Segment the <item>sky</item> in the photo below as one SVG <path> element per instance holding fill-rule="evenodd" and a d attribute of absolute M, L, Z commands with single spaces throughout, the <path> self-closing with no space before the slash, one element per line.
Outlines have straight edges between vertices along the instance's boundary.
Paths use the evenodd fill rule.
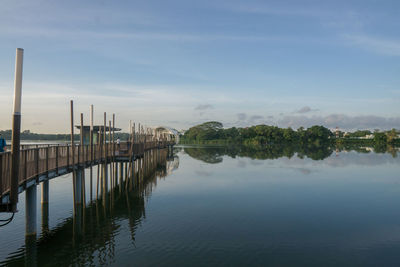
<path fill-rule="evenodd" d="M 220 121 L 226 127 L 264 124 L 296 128 L 302 126 L 323 125 L 330 128 L 338 127 L 343 130 L 400 128 L 400 1 L 393 0 L 275 1 L 202 0 L 92 1 L 0 0 L 0 126 L 0 130 L 11 129 L 15 59 L 15 48 L 24 48 L 24 63 L 22 92 L 22 129 L 40 133 L 68 133 L 70 125 L 69 101 L 74 100 L 76 120 L 84 112 L 85 124 L 89 121 L 89 105 L 94 104 L 95 124 L 102 124 L 104 112 L 116 114 L 116 125 L 128 132 L 129 120 L 149 126 L 168 126 L 181 130 L 209 120 Z"/>

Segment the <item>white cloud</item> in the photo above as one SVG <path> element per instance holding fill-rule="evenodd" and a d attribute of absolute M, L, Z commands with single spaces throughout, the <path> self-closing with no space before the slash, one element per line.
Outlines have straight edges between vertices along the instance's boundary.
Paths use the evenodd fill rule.
<path fill-rule="evenodd" d="M 344 38 L 354 45 L 362 48 L 366 50 L 382 54 L 394 56 L 400 56 L 400 39 L 390 39 L 374 37 L 366 35 L 352 35 L 346 34 L 348 35 L 344 35 Z"/>
<path fill-rule="evenodd" d="M 379 116 L 371 115 L 350 116 L 342 114 L 332 114 L 325 116 L 313 116 L 309 117 L 305 116 L 285 116 L 277 121 L 277 124 L 282 127 L 288 127 L 297 128 L 301 126 L 305 127 L 309 127 L 315 125 L 322 125 L 329 128 L 333 128 L 338 127 L 343 130 L 370 129 L 384 129 L 399 128 L 400 122 L 400 117 L 390 117 L 388 118 Z"/>
<path fill-rule="evenodd" d="M 301 114 L 308 113 L 313 111 L 317 111 L 316 109 L 312 109 L 308 106 L 305 106 L 296 111 L 294 112 L 297 113 Z"/>

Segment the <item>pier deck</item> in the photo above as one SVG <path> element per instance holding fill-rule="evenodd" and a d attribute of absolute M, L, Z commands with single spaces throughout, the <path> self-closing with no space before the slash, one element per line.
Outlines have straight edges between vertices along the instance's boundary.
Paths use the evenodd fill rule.
<path fill-rule="evenodd" d="M 87 167 L 108 162 L 113 162 L 134 160 L 143 156 L 145 151 L 160 148 L 165 148 L 174 144 L 174 141 L 150 141 L 137 143 L 125 142 L 121 142 L 119 145 L 115 143 L 110 143 L 98 145 L 93 145 L 92 150 L 90 145 L 85 145 L 75 144 L 73 147 L 71 144 L 61 145 L 51 145 L 25 146 L 20 152 L 18 185 L 19 185 L 18 191 L 21 193 L 32 184 L 37 184 L 45 180 L 57 177 L 64 174 L 71 172 L 79 167 Z M 0 153 L 0 210 L 5 207 L 9 201 L 9 194 L 11 186 L 11 152 Z"/>

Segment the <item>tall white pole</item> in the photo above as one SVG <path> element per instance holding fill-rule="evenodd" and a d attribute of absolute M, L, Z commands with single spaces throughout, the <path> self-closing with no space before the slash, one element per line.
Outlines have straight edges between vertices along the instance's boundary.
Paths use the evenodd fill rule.
<path fill-rule="evenodd" d="M 93 122 L 94 108 L 92 104 L 90 107 L 90 130 L 93 131 Z"/>
<path fill-rule="evenodd" d="M 14 90 L 14 114 L 20 114 L 21 112 L 21 104 L 22 86 L 22 82 L 23 62 L 23 56 L 24 50 L 21 48 L 17 48 L 16 53 L 15 77 Z"/>
<path fill-rule="evenodd" d="M 15 76 L 14 91 L 14 107 L 13 114 L 12 137 L 12 146 L 11 150 L 12 158 L 11 173 L 10 177 L 11 177 L 10 199 L 12 211 L 16 211 L 16 207 L 18 202 L 19 167 L 20 147 L 20 137 L 21 115 L 21 106 L 22 84 L 23 60 L 23 54 L 24 50 L 21 48 L 17 48 L 16 51 Z"/>

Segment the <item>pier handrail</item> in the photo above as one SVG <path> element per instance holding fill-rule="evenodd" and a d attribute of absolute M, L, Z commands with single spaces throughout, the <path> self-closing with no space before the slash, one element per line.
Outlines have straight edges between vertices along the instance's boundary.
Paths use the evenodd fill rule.
<path fill-rule="evenodd" d="M 23 186 L 27 181 L 35 180 L 38 184 L 40 175 L 49 175 L 50 171 L 55 176 L 68 172 L 79 166 L 85 167 L 98 164 L 107 161 L 109 162 L 114 159 L 120 157 L 129 157 L 129 149 L 132 142 L 122 142 L 118 145 L 114 143 L 115 149 L 105 149 L 110 144 L 93 145 L 93 161 L 91 161 L 90 152 L 90 145 L 85 145 L 75 144 L 74 155 L 72 155 L 72 144 L 58 144 L 34 145 L 34 147 L 27 147 L 21 148 L 20 155 L 20 161 L 18 183 L 19 186 Z M 4 195 L 9 193 L 11 184 L 10 180 L 11 158 L 11 151 L 0 153 L 0 202 Z M 132 151 L 133 157 L 139 157 L 143 155 L 145 151 L 156 148 L 163 148 L 174 144 L 174 141 L 156 140 L 145 142 L 134 142 Z M 101 151 L 107 151 L 106 157 Z M 74 161 L 75 166 L 71 165 Z"/>

